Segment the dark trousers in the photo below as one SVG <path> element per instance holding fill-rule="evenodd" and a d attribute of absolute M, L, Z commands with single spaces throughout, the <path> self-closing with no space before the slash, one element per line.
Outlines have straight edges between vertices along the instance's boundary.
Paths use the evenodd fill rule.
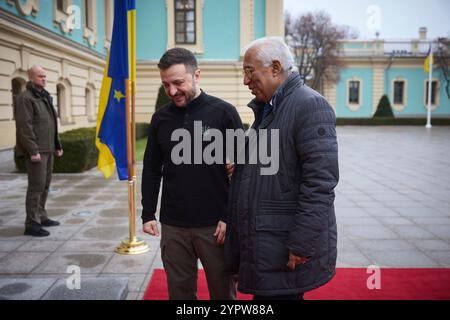
<path fill-rule="evenodd" d="M 234 300 L 236 297 L 236 287 L 232 277 L 225 275 L 224 270 L 224 259 L 223 246 L 216 245 L 216 237 L 213 236 L 216 226 L 201 228 L 180 228 L 162 224 L 160 247 L 161 245 L 161 256 L 167 276 L 167 281 L 170 300 L 197 300 L 197 286 L 198 260 L 200 259 L 205 272 L 211 300 Z"/>
<path fill-rule="evenodd" d="M 303 296 L 303 292 L 302 294 L 286 295 L 268 296 L 255 295 L 253 296 L 253 300 L 304 300 Z"/>
<path fill-rule="evenodd" d="M 29 158 L 27 158 L 26 163 L 28 175 L 28 185 L 26 197 L 26 214 L 25 227 L 29 228 L 35 225 L 39 225 L 48 218 L 45 206 L 51 181 L 53 168 L 54 157 L 52 153 L 41 153 L 41 162 L 31 162 Z"/>

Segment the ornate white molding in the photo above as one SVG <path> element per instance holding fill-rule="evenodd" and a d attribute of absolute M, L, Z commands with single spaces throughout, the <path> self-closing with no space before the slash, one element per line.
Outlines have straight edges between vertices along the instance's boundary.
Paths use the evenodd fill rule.
<path fill-rule="evenodd" d="M 61 78 L 64 80 L 69 78 L 69 61 L 67 59 L 63 58 L 62 60 L 61 58 Z"/>
<path fill-rule="evenodd" d="M 26 16 L 31 15 L 36 16 L 38 12 L 40 7 L 39 4 L 39 0 L 28 0 L 24 2 L 25 1 L 17 0 L 7 0 L 7 3 L 12 6 L 15 6 L 18 12 L 22 15 Z"/>
<path fill-rule="evenodd" d="M 75 25 L 74 23 L 68 23 L 69 18 L 71 14 L 75 14 L 75 19 L 80 19 L 80 17 L 79 12 L 73 12 L 72 0 L 63 0 L 63 9 L 62 11 L 57 8 L 56 0 L 53 5 L 54 15 L 54 23 L 59 26 L 60 30 L 65 34 L 70 33 L 73 29 Z M 75 22 L 79 24 L 79 21 Z"/>
<path fill-rule="evenodd" d="M 22 19 L 11 13 L 0 10 L 0 32 L 1 44 L 20 51 L 21 46 L 24 53 L 23 58 L 27 55 L 26 51 L 59 61 L 65 57 L 71 57 L 72 64 L 75 59 L 79 65 L 85 65 L 85 63 L 89 63 L 95 66 L 100 66 L 98 70 L 102 75 L 105 63 L 105 56 L 65 37 L 31 22 L 26 19 Z M 22 62 L 24 70 L 29 68 L 28 63 L 25 58 Z M 43 50 L 41 46 L 35 46 L 35 43 L 44 44 L 47 49 Z M 35 40 L 31 43 L 29 39 Z"/>
<path fill-rule="evenodd" d="M 90 46 L 94 46 L 97 42 L 97 21 L 96 17 L 97 13 L 96 8 L 96 0 L 90 0 L 84 3 L 87 3 L 89 7 L 85 7 L 84 9 L 85 9 L 84 15 L 86 16 L 87 15 L 87 11 L 89 11 L 89 26 L 86 25 L 86 20 L 84 29 L 83 36 L 87 41 Z"/>
<path fill-rule="evenodd" d="M 27 72 L 30 67 L 31 67 L 29 64 L 30 59 L 30 54 L 33 50 L 33 48 L 23 44 L 21 45 L 20 46 L 20 65 L 19 70 L 26 72 Z"/>

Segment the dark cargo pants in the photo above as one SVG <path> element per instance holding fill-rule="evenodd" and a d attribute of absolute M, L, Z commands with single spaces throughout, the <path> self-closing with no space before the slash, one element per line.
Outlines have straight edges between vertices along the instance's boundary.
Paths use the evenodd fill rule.
<path fill-rule="evenodd" d="M 41 153 L 41 162 L 31 162 L 27 156 L 26 162 L 28 177 L 28 185 L 26 197 L 26 215 L 25 228 L 31 228 L 35 224 L 40 224 L 48 218 L 45 206 L 51 181 L 53 168 L 54 157 L 52 153 Z"/>
<path fill-rule="evenodd" d="M 234 300 L 236 297 L 236 287 L 232 277 L 225 275 L 224 270 L 224 258 L 223 245 L 216 245 L 216 237 L 213 236 L 216 226 L 201 228 L 183 228 L 175 227 L 163 224 L 161 234 L 161 255 L 163 263 L 167 276 L 167 281 L 170 300 L 193 300 L 197 299 L 197 277 L 198 269 L 197 264 L 199 258 L 203 266 L 206 276 L 211 300 Z"/>

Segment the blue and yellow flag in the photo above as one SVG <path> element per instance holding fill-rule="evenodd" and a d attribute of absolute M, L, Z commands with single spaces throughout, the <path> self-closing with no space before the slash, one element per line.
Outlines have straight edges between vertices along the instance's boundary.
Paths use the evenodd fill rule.
<path fill-rule="evenodd" d="M 431 59 L 431 64 L 432 66 L 434 62 L 433 59 L 433 53 L 431 49 L 431 44 L 427 53 L 427 57 L 424 62 L 424 71 L 427 73 L 431 72 L 430 71 L 430 61 Z"/>
<path fill-rule="evenodd" d="M 126 129 L 126 81 L 129 80 L 135 81 L 135 69 L 136 65 L 135 50 L 135 0 L 115 0 L 114 7 L 114 20 L 111 45 L 110 51 L 107 58 L 100 94 L 97 123 L 97 130 L 96 145 L 99 150 L 98 167 L 106 177 L 110 177 L 113 173 L 116 165 L 118 174 L 120 180 L 128 180 L 127 146 Z"/>

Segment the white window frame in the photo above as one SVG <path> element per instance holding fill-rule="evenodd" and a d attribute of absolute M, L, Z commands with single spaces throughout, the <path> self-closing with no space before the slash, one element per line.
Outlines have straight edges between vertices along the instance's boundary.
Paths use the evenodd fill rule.
<path fill-rule="evenodd" d="M 204 0 L 195 0 L 196 10 L 196 44 L 176 44 L 175 25 L 175 0 L 166 0 L 167 16 L 167 30 L 168 34 L 167 45 L 167 49 L 170 49 L 174 47 L 181 47 L 187 49 L 191 51 L 195 54 L 204 54 L 203 37 L 203 18 Z"/>
<path fill-rule="evenodd" d="M 347 107 L 352 111 L 358 111 L 361 107 L 363 103 L 362 100 L 363 100 L 362 91 L 363 83 L 362 79 L 355 77 L 351 77 L 353 78 L 347 79 L 346 86 L 346 99 Z M 359 82 L 358 98 L 358 103 L 354 103 L 349 101 L 350 95 L 349 88 L 350 90 L 350 82 L 352 82 L 355 81 Z"/>
<path fill-rule="evenodd" d="M 403 111 L 406 106 L 408 102 L 408 82 L 405 78 L 399 77 L 397 77 L 391 81 L 391 91 L 392 103 L 392 107 L 397 111 Z M 395 101 L 395 82 L 404 82 L 404 85 L 403 90 L 404 88 L 403 97 L 403 103 L 401 104 L 396 104 Z"/>
<path fill-rule="evenodd" d="M 432 82 L 437 82 L 436 91 L 435 103 L 433 104 L 432 102 L 431 106 L 431 110 L 433 111 L 436 110 L 440 103 L 440 92 L 441 84 L 439 80 L 439 79 L 433 77 L 432 80 Z M 424 86 L 423 84 L 424 89 L 423 100 L 423 105 L 426 111 L 427 109 L 428 111 L 427 96 L 427 91 L 428 81 L 429 79 L 428 78 L 424 80 Z"/>

